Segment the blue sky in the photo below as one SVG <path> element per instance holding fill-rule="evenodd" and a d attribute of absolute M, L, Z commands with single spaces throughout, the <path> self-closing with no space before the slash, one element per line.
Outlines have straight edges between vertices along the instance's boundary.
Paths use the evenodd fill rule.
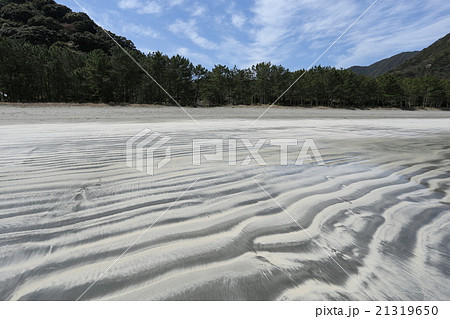
<path fill-rule="evenodd" d="M 138 49 L 146 53 L 159 50 L 168 55 L 180 54 L 188 58 L 195 64 L 201 64 L 209 68 L 218 63 L 230 66 L 247 67 L 263 61 L 282 65 L 292 70 L 308 67 L 363 12 L 367 9 L 374 0 L 253 0 L 231 1 L 218 0 L 212 1 L 182 0 L 77 0 L 89 13 L 96 22 L 115 33 L 126 37 L 133 41 Z M 379 0 L 316 64 L 344 67 L 355 65 L 368 65 L 379 60 L 404 51 L 420 50 L 450 32 L 450 0 L 428 0 L 424 1 L 408 0 Z M 56 0 L 76 11 L 82 11 L 73 0 Z"/>

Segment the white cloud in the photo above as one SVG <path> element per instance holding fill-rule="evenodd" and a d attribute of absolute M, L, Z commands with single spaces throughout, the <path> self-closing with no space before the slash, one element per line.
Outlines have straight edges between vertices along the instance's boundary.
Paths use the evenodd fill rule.
<path fill-rule="evenodd" d="M 419 5 L 413 1 L 398 0 L 398 1 L 374 7 L 372 12 L 369 12 L 355 27 L 345 40 L 344 43 L 346 50 L 342 53 L 338 54 L 336 58 L 336 64 L 340 67 L 348 67 L 354 65 L 369 64 L 404 51 L 416 50 L 420 50 L 430 45 L 435 41 L 447 34 L 450 29 L 450 3 L 442 1 L 432 0 Z M 367 63 L 368 60 L 373 62 Z"/>
<path fill-rule="evenodd" d="M 185 37 L 189 39 L 198 46 L 204 49 L 214 49 L 218 46 L 216 44 L 199 35 L 196 24 L 195 20 L 192 19 L 186 22 L 181 20 L 177 20 L 169 26 L 169 30 L 176 35 L 180 35 Z"/>
<path fill-rule="evenodd" d="M 182 48 L 178 48 L 174 54 L 179 54 L 184 57 L 189 58 L 194 65 L 197 64 L 201 64 L 201 65 L 210 67 L 214 65 L 213 61 L 212 60 L 208 55 L 197 52 L 195 52 L 187 48 L 183 47 Z"/>
<path fill-rule="evenodd" d="M 227 36 L 223 38 L 218 55 L 218 61 L 215 61 L 216 64 L 236 65 L 240 67 L 248 67 L 252 64 L 247 57 L 248 51 L 249 51 L 249 47 L 231 36 Z"/>
<path fill-rule="evenodd" d="M 161 13 L 163 8 L 159 2 L 155 1 L 130 0 L 120 0 L 118 6 L 122 9 L 133 9 L 137 11 L 138 13 L 143 14 L 154 14 Z"/>
<path fill-rule="evenodd" d="M 118 4 L 119 8 L 124 9 L 131 9 L 136 11 L 141 14 L 157 14 L 161 13 L 165 9 L 169 9 L 173 7 L 178 6 L 184 3 L 184 0 L 164 0 L 166 1 L 158 0 L 120 0 Z"/>
<path fill-rule="evenodd" d="M 246 21 L 246 19 L 244 15 L 240 13 L 236 14 L 232 14 L 232 23 L 236 28 L 241 29 L 244 25 Z"/>
<path fill-rule="evenodd" d="M 169 5 L 169 7 L 179 6 L 179 5 L 183 4 L 185 0 L 169 0 L 167 4 Z"/>
<path fill-rule="evenodd" d="M 235 64 L 243 68 L 259 62 L 270 61 L 275 64 L 285 64 L 294 69 L 308 66 L 375 0 L 295 0 L 253 0 L 249 3 L 229 1 L 201 2 L 197 0 L 119 0 L 119 7 L 124 10 L 132 10 L 136 12 L 157 14 L 170 12 L 170 17 L 160 15 L 153 20 L 155 29 L 162 23 L 156 19 L 164 19 L 163 24 L 169 23 L 168 30 L 176 36 L 187 39 L 195 45 L 177 44 L 189 47 L 180 50 L 188 57 L 195 55 L 198 61 L 210 59 L 208 63 Z M 336 44 L 318 63 L 346 67 L 356 64 L 368 64 L 406 50 L 422 49 L 447 33 L 450 28 L 450 2 L 443 0 L 407 0 L 385 1 L 379 0 Z M 142 27 L 130 26 L 128 32 L 156 38 L 159 32 Z M 157 29 L 163 35 L 163 30 Z"/>
<path fill-rule="evenodd" d="M 204 16 L 204 15 L 206 11 L 206 7 L 202 6 L 198 4 L 194 4 L 196 5 L 187 8 L 187 11 L 190 12 L 192 17 L 199 17 Z"/>
<path fill-rule="evenodd" d="M 252 26 L 250 35 L 251 37 L 249 45 L 246 50 L 246 54 L 247 58 L 244 64 L 249 65 L 260 62 L 267 61 L 271 61 L 275 63 L 281 62 L 287 58 L 292 50 L 292 47 L 295 43 L 291 37 L 295 34 L 295 27 L 300 19 L 298 13 L 301 6 L 301 1 L 279 0 L 280 1 L 262 0 L 256 0 L 251 10 L 253 17 L 250 22 Z"/>
<path fill-rule="evenodd" d="M 299 1 L 281 0 L 276 1 L 270 0 L 256 0 L 252 9 L 254 15 L 252 21 L 253 26 L 252 31 L 252 40 L 249 51 L 249 62 L 254 61 L 271 61 L 275 63 L 281 63 L 298 54 L 298 51 L 305 51 L 307 43 L 319 40 L 324 46 L 328 46 L 331 42 L 327 37 L 339 33 L 343 27 L 349 25 L 349 20 L 358 10 L 354 0 L 343 0 L 338 2 L 331 0 L 316 1 L 314 0 L 303 0 Z M 316 42 L 316 46 L 320 45 Z"/>
<path fill-rule="evenodd" d="M 295 61 L 295 57 L 302 57 L 293 68 L 308 66 L 371 4 L 374 0 L 342 0 L 337 2 L 332 0 L 301 0 L 297 1 L 283 0 L 255 0 L 251 10 L 252 16 L 245 27 L 248 41 L 227 40 L 222 45 L 222 55 L 232 59 L 233 52 L 240 57 L 241 65 L 246 66 L 263 61 L 270 61 L 277 64 L 287 61 Z M 380 1 L 363 16 L 336 44 L 317 64 L 332 60 L 338 67 L 347 67 L 371 59 L 375 61 L 406 50 L 421 49 L 443 36 L 450 30 L 450 4 L 442 0 L 430 0 L 425 3 L 409 0 L 398 0 L 387 2 Z M 240 18 L 232 18 L 231 23 L 238 28 L 241 23 Z"/>
<path fill-rule="evenodd" d="M 125 34 L 131 34 L 141 36 L 149 37 L 157 39 L 157 38 L 161 38 L 160 34 L 158 32 L 147 26 L 138 25 L 131 23 L 129 24 L 124 24 L 122 27 L 122 32 Z"/>
<path fill-rule="evenodd" d="M 138 7 L 141 5 L 141 1 L 139 0 L 120 0 L 118 6 L 122 9 L 133 9 Z"/>

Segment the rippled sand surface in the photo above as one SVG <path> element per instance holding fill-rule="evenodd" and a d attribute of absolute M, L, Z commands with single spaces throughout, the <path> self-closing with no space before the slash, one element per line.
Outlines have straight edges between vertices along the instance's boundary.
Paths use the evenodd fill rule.
<path fill-rule="evenodd" d="M 20 124 L 0 125 L 0 300 L 242 300 L 450 300 L 450 119 L 387 119 L 263 119 L 253 126 L 247 119 L 199 120 L 200 127 L 188 120 L 158 123 L 109 122 Z M 326 164 L 322 167 L 311 161 L 301 166 L 294 165 L 296 149 L 291 150 L 288 166 L 277 165 L 278 153 L 266 143 L 261 152 L 269 165 L 259 166 L 253 161 L 247 166 L 240 165 L 248 153 L 239 146 L 237 166 L 229 166 L 226 162 L 205 162 L 198 166 L 192 165 L 192 138 L 247 138 L 255 144 L 259 139 L 280 138 L 314 139 Z M 145 127 L 171 137 L 172 161 L 151 177 L 125 165 L 125 141 Z"/>

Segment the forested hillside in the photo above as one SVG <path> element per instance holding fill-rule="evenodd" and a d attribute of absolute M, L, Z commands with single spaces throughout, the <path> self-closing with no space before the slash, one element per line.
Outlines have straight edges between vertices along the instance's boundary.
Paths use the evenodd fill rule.
<path fill-rule="evenodd" d="M 35 45 L 53 45 L 70 48 L 84 52 L 88 52 L 97 49 L 107 52 L 115 45 L 110 38 L 84 13 L 72 12 L 68 7 L 58 4 L 52 0 L 0 0 L 0 36 L 21 40 L 28 42 Z M 122 46 L 132 49 L 136 48 L 132 42 L 124 38 L 111 34 Z"/>
<path fill-rule="evenodd" d="M 353 66 L 348 69 L 356 73 L 374 77 L 379 76 L 389 71 L 394 69 L 408 59 L 415 55 L 420 51 L 414 51 L 410 52 L 404 52 L 382 60 L 372 64 L 368 66 Z"/>
<path fill-rule="evenodd" d="M 170 98 L 118 47 L 109 39 L 107 35 L 84 14 L 71 12 L 67 7 L 57 5 L 53 0 L 14 1 L 0 0 L 0 99 L 5 101 L 42 102 L 84 102 L 173 104 Z M 135 49 L 132 42 L 124 38 L 115 36 L 121 44 L 178 102 L 185 105 L 267 104 L 276 100 L 292 82 L 304 73 L 303 77 L 276 103 L 281 105 L 302 106 L 365 107 L 450 107 L 450 80 L 433 77 L 409 78 L 387 74 L 375 78 L 356 74 L 352 71 L 319 66 L 308 71 L 302 70 L 292 71 L 268 62 L 260 63 L 246 69 L 231 68 L 218 64 L 210 71 L 199 65 L 195 66 L 186 58 L 179 55 L 170 57 L 160 52 L 154 52 L 147 55 Z"/>
<path fill-rule="evenodd" d="M 443 79 L 448 79 L 450 76 L 450 33 L 440 39 L 428 47 L 421 51 L 416 55 L 393 70 L 392 74 L 410 77 L 434 76 Z"/>

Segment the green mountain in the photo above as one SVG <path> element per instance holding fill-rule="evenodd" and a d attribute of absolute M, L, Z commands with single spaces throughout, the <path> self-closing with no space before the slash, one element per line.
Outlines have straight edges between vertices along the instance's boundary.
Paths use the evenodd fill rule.
<path fill-rule="evenodd" d="M 406 61 L 393 70 L 391 74 L 409 77 L 415 77 L 434 76 L 443 79 L 450 79 L 450 33 L 438 40 L 430 46 L 421 51 L 410 59 Z"/>
<path fill-rule="evenodd" d="M 414 51 L 410 52 L 404 52 L 382 60 L 372 64 L 369 66 L 353 66 L 348 69 L 358 74 L 360 74 L 375 77 L 379 76 L 390 71 L 394 69 L 403 63 L 407 60 L 415 56 L 420 51 Z"/>
<path fill-rule="evenodd" d="M 45 45 L 50 46 L 54 44 L 67 47 L 84 52 L 89 52 L 98 49 L 108 52 L 114 45 L 110 38 L 86 14 L 82 13 L 73 12 L 68 7 L 58 4 L 52 0 L 0 0 L 0 37 L 7 37 L 13 39 L 23 40 L 35 45 Z M 111 34 L 123 47 L 135 49 L 134 44 L 125 38 Z"/>

